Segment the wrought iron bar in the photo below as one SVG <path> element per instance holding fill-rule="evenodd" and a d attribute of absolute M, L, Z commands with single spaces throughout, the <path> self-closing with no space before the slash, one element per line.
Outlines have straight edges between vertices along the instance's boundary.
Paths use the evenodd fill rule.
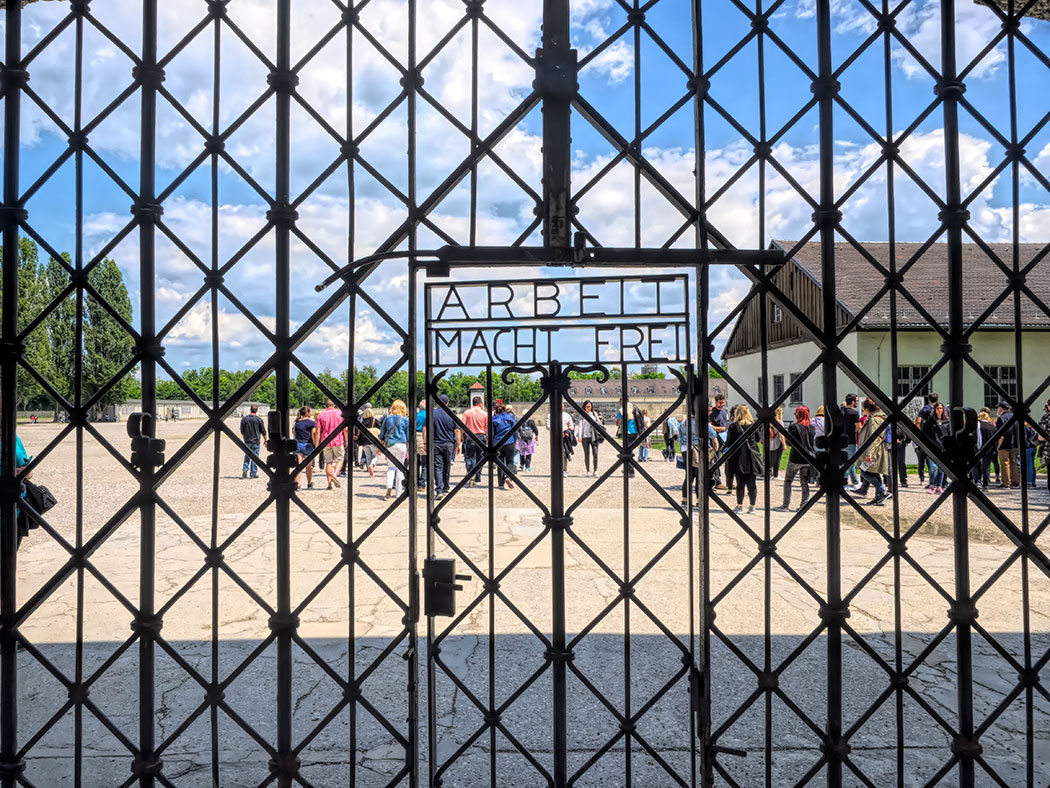
<path fill-rule="evenodd" d="M 150 415 L 143 419 L 149 438 L 155 438 L 157 362 L 162 351 L 156 343 L 156 223 L 162 209 L 156 201 L 155 191 L 157 90 L 164 77 L 164 72 L 157 64 L 157 0 L 142 0 L 142 41 L 141 64 L 137 67 L 141 93 L 140 152 L 140 177 L 138 201 L 132 209 L 139 221 L 140 328 L 141 412 Z M 142 788 L 151 788 L 163 765 L 155 751 L 156 706 L 155 701 L 155 636 L 159 633 L 161 622 L 155 615 L 156 506 L 154 496 L 155 468 L 149 451 L 139 470 L 139 512 L 141 520 L 138 633 L 139 639 L 139 747 L 132 768 Z"/>
<path fill-rule="evenodd" d="M 21 67 L 21 9 L 17 3 L 6 11 L 4 74 L 4 175 L 3 204 L 0 223 L 3 233 L 2 268 L 3 281 L 0 370 L 0 391 L 4 392 L 0 406 L 0 549 L 0 786 L 13 788 L 26 764 L 18 756 L 18 714 L 17 643 L 14 627 L 17 604 L 16 582 L 17 562 L 17 527 L 19 484 L 16 465 L 17 398 L 17 366 L 25 351 L 17 343 L 18 326 L 19 222 L 25 211 L 19 203 L 19 164 L 21 87 L 26 76 Z"/>
<path fill-rule="evenodd" d="M 271 620 L 271 628 L 276 632 L 277 670 L 276 682 L 277 722 L 276 756 L 270 767 L 279 788 L 291 788 L 297 777 L 300 761 L 293 749 L 293 674 L 292 641 L 298 622 L 291 609 L 290 499 L 294 482 L 290 472 L 287 442 L 284 438 L 290 410 L 290 254 L 291 230 L 297 216 L 291 206 L 291 100 L 298 78 L 292 71 L 291 54 L 291 0 L 276 0 L 276 67 L 267 80 L 275 91 L 275 195 L 269 218 L 275 229 L 275 400 L 281 428 L 279 435 L 268 435 L 272 441 L 280 440 L 271 485 L 275 511 L 276 545 L 276 620 Z"/>
<path fill-rule="evenodd" d="M 835 264 L 835 230 L 841 215 L 835 207 L 835 142 L 833 129 L 835 98 L 839 85 L 833 75 L 831 9 L 830 0 L 817 0 L 816 11 L 818 76 L 811 86 L 818 101 L 819 123 L 819 207 L 813 218 L 818 227 L 821 245 L 822 299 L 822 332 L 827 348 L 834 347 L 837 341 L 837 319 L 838 311 Z M 825 498 L 827 582 L 827 663 L 826 740 L 823 747 L 827 763 L 827 788 L 842 788 L 843 759 L 847 756 L 849 746 L 842 737 L 842 621 L 847 613 L 843 605 L 841 585 L 840 492 L 843 483 L 840 454 L 831 446 L 822 469 L 821 485 Z M 825 409 L 836 408 L 838 404 L 837 381 L 838 366 L 833 355 L 826 349 L 822 355 L 822 392 Z"/>
<path fill-rule="evenodd" d="M 548 376 L 551 425 L 548 437 L 550 457 L 550 529 L 552 564 L 552 626 L 550 659 L 552 663 L 553 719 L 552 731 L 553 775 L 556 788 L 565 788 L 568 779 L 567 710 L 567 661 L 569 654 L 566 649 L 565 572 L 565 530 L 569 520 L 565 513 L 564 480 L 564 458 L 562 452 L 561 429 L 562 410 L 568 379 L 559 362 L 552 362 Z M 558 431 L 556 435 L 553 428 L 556 424 Z"/>
<path fill-rule="evenodd" d="M 968 214 L 962 206 L 960 137 L 958 106 L 965 87 L 957 74 L 956 51 L 956 12 L 954 0 L 941 0 L 941 75 L 935 89 L 942 101 L 944 132 L 945 203 L 940 219 L 946 231 L 948 306 L 948 340 L 941 351 L 948 356 L 949 402 L 954 406 L 965 402 L 964 382 L 965 358 L 971 350 L 964 334 L 962 233 Z M 952 746 L 952 752 L 959 760 L 959 788 L 974 788 L 975 758 L 980 752 L 974 733 L 972 644 L 972 626 L 976 611 L 971 600 L 968 521 L 968 496 L 965 484 L 952 484 L 955 599 L 948 616 L 955 622 L 957 673 L 958 735 Z"/>
<path fill-rule="evenodd" d="M 571 247 L 572 206 L 571 193 L 571 101 L 578 91 L 576 53 L 571 47 L 570 32 L 570 0 L 544 0 L 541 47 L 537 52 L 535 89 L 543 98 L 543 189 L 544 211 L 544 246 L 555 255 L 567 255 Z"/>

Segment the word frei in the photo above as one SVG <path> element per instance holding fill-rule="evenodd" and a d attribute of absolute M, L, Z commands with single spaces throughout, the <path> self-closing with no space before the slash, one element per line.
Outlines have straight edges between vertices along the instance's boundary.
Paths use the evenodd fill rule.
<path fill-rule="evenodd" d="M 686 363 L 689 356 L 686 276 L 538 280 L 518 282 L 461 282 L 427 286 L 427 335 L 432 364 L 439 366 L 511 365 L 543 364 L 556 359 L 565 363 L 609 362 Z"/>

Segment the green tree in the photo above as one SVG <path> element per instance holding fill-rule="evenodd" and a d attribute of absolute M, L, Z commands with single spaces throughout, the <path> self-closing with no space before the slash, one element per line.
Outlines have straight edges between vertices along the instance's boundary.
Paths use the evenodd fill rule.
<path fill-rule="evenodd" d="M 357 401 L 366 396 L 378 379 L 377 369 L 371 365 L 367 365 L 359 369 L 356 366 L 353 371 L 353 389 L 352 400 Z"/>
<path fill-rule="evenodd" d="M 134 341 L 115 318 L 93 298 L 87 296 L 85 303 L 83 370 L 83 396 L 88 399 L 105 389 L 95 408 L 100 411 L 111 405 L 123 403 L 128 397 L 130 372 L 120 376 L 112 386 L 105 388 L 134 357 Z M 105 258 L 91 270 L 88 279 L 95 291 L 121 318 L 130 323 L 133 318 L 131 302 L 120 269 L 112 259 Z"/>
<path fill-rule="evenodd" d="M 72 403 L 74 396 L 74 382 L 76 378 L 76 367 L 79 354 L 76 330 L 76 295 L 70 294 L 60 301 L 49 315 L 46 322 L 52 358 L 51 365 L 52 376 L 51 381 L 57 392 Z M 46 275 L 49 300 L 55 300 L 69 284 L 69 276 L 65 267 L 57 260 L 51 257 L 46 266 Z M 55 419 L 58 419 L 58 406 L 56 402 L 55 407 Z M 71 262 L 68 254 L 64 254 L 65 263 Z"/>
<path fill-rule="evenodd" d="M 22 332 L 47 306 L 49 292 L 45 267 L 40 264 L 37 245 L 30 238 L 20 238 L 18 246 L 18 304 L 17 329 Z M 52 379 L 50 344 L 46 325 L 41 325 L 25 338 L 25 362 L 30 365 L 46 380 Z M 17 391 L 16 406 L 21 409 L 45 396 L 43 388 L 26 368 L 19 366 L 17 372 Z"/>
<path fill-rule="evenodd" d="M 511 402 L 536 402 L 542 397 L 542 387 L 539 381 L 526 374 L 512 373 L 508 377 L 508 381 L 504 387 L 505 398 Z"/>

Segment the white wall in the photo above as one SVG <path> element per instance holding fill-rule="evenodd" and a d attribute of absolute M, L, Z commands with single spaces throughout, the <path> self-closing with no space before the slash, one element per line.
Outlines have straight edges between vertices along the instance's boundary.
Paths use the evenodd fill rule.
<path fill-rule="evenodd" d="M 895 377 L 891 365 L 890 332 L 865 332 L 854 333 L 842 340 L 842 350 L 887 394 L 895 395 Z M 1025 398 L 1050 375 L 1050 332 L 1028 332 L 1022 335 L 1020 394 Z M 897 363 L 901 366 L 933 366 L 941 357 L 941 336 L 932 331 L 897 332 Z M 786 388 L 790 388 L 790 373 L 803 371 L 817 357 L 818 347 L 810 341 L 772 349 L 766 353 L 769 383 L 768 393 L 772 399 L 772 376 L 784 374 Z M 1011 332 L 984 331 L 975 333 L 970 342 L 973 346 L 972 357 L 978 366 L 1015 366 L 1014 338 Z M 761 352 L 727 359 L 727 370 L 748 394 L 757 398 L 757 385 L 761 370 Z M 984 403 L 984 384 L 974 371 L 967 369 L 964 381 L 965 405 L 980 409 Z M 804 382 L 803 402 L 813 410 L 821 403 L 822 373 L 818 369 Z M 863 388 L 840 371 L 838 377 L 839 400 L 847 392 L 864 393 Z M 948 396 L 948 372 L 946 367 L 934 376 L 932 387 L 945 401 Z M 1039 396 L 1040 405 L 1050 395 Z"/>
<path fill-rule="evenodd" d="M 773 379 L 775 375 L 784 375 L 785 391 L 791 388 L 791 373 L 804 373 L 818 356 L 819 350 L 816 344 L 809 341 L 770 349 L 766 354 L 767 374 L 767 389 L 769 400 L 773 399 Z M 759 400 L 758 380 L 762 373 L 762 353 L 757 352 L 727 359 L 726 368 L 736 387 L 741 388 L 754 398 Z M 813 412 L 822 401 L 823 376 L 818 367 L 802 383 L 802 404 L 808 405 Z M 850 358 L 857 358 L 857 336 L 853 334 L 843 339 L 841 347 Z M 846 392 L 858 390 L 856 384 L 840 371 L 838 381 L 840 399 Z M 792 405 L 785 403 L 785 414 L 789 419 Z"/>

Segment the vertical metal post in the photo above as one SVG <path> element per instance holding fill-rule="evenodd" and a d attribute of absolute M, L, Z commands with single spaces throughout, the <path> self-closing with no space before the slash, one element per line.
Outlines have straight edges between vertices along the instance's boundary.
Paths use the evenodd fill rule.
<path fill-rule="evenodd" d="M 702 437 L 701 447 L 706 447 L 709 413 L 707 377 L 713 349 L 709 337 L 709 317 L 707 308 L 710 286 L 709 266 L 703 265 L 694 270 L 695 301 L 698 360 L 697 368 L 689 365 L 686 407 L 686 445 L 680 447 L 686 462 L 687 503 L 686 514 L 692 524 L 694 516 L 698 516 L 700 527 L 698 559 L 700 574 L 701 596 L 699 612 L 700 675 L 693 679 L 699 683 L 693 697 L 699 708 L 694 722 L 701 749 L 700 785 L 709 788 L 715 784 L 711 749 L 710 680 L 711 667 L 710 652 L 711 597 L 708 566 L 710 551 L 708 480 L 710 471 L 707 451 L 702 449 L 700 475 L 703 493 L 696 502 L 698 512 L 694 512 L 690 464 L 692 456 L 690 442 L 696 429 Z M 698 217 L 695 240 L 698 248 L 707 253 L 709 244 L 706 208 L 706 126 L 704 116 L 705 98 L 709 84 L 704 77 L 703 2 L 691 3 L 693 46 L 693 73 L 688 86 L 694 91 L 694 147 L 696 182 L 694 199 Z"/>
<path fill-rule="evenodd" d="M 567 655 L 566 651 L 564 529 L 566 525 L 564 490 L 564 461 L 561 444 L 563 398 L 568 379 L 559 362 L 553 361 L 550 366 L 548 382 L 551 419 L 549 429 L 551 481 L 550 513 L 552 564 L 552 657 L 554 785 L 558 788 L 567 786 Z"/>
<path fill-rule="evenodd" d="M 958 110 L 958 101 L 965 89 L 957 74 L 954 0 L 941 0 L 941 78 L 936 87 L 943 108 L 945 165 L 945 206 L 940 218 L 946 232 L 948 303 L 948 339 L 943 350 L 948 356 L 949 400 L 954 406 L 963 403 L 965 359 L 970 350 L 965 338 L 963 324 L 963 291 L 962 230 L 969 214 L 962 206 Z M 971 654 L 972 624 L 976 615 L 971 598 L 968 546 L 968 503 L 966 487 L 954 483 L 952 493 L 955 591 L 955 601 L 949 613 L 956 626 L 958 736 L 952 745 L 952 752 L 959 757 L 959 784 L 961 788 L 973 788 L 975 779 L 974 758 L 980 750 L 974 735 L 973 700 L 973 680 Z"/>
<path fill-rule="evenodd" d="M 811 86 L 819 106 L 819 170 L 820 192 L 819 208 L 812 217 L 820 229 L 821 252 L 823 337 L 826 349 L 822 359 L 823 402 L 827 408 L 837 407 L 837 363 L 831 349 L 837 347 L 837 295 L 835 261 L 835 228 L 842 215 L 835 209 L 834 156 L 834 99 L 840 85 L 833 76 L 830 0 L 818 0 L 816 10 L 818 45 L 818 77 Z M 846 614 L 842 601 L 840 521 L 841 458 L 834 452 L 829 452 L 824 466 L 822 484 L 826 499 L 827 607 L 822 613 L 827 626 L 827 650 L 826 679 L 827 683 L 826 728 L 827 740 L 822 746 L 828 761 L 827 788 L 842 788 L 842 761 L 850 748 L 842 739 L 842 621 Z"/>
<path fill-rule="evenodd" d="M 140 181 L 138 201 L 132 209 L 139 219 L 140 335 L 141 412 L 153 416 L 142 420 L 150 438 L 155 437 L 157 359 L 161 351 L 156 342 L 155 285 L 155 223 L 161 213 L 161 208 L 156 202 L 155 181 L 157 89 L 164 76 L 157 64 L 157 0 L 142 0 L 142 53 L 136 76 L 140 83 L 141 101 L 140 146 Z M 155 645 L 153 637 L 161 626 L 155 615 L 155 542 L 156 510 L 154 498 L 155 469 L 148 451 L 146 460 L 139 469 L 140 521 L 140 575 L 138 627 L 139 637 L 139 749 L 132 767 L 142 788 L 152 787 L 162 765 L 155 752 Z"/>
<path fill-rule="evenodd" d="M 408 495 L 408 553 L 409 611 L 404 620 L 408 633 L 408 647 L 405 656 L 408 669 L 407 683 L 408 701 L 408 752 L 410 788 L 417 786 L 419 774 L 418 765 L 418 635 L 417 631 L 418 607 L 416 603 L 418 588 L 417 565 L 417 519 L 418 515 L 417 466 L 419 459 L 415 431 L 416 418 L 414 408 L 425 395 L 420 394 L 417 384 L 417 347 L 417 267 L 413 260 L 405 264 L 409 267 L 409 283 L 407 328 L 408 368 L 409 376 L 408 389 L 410 421 L 407 460 L 406 487 Z M 427 479 L 427 501 L 431 500 L 434 484 L 431 466 Z M 429 444 L 429 411 L 432 405 L 428 403 L 426 413 L 427 440 Z M 423 457 L 429 464 L 430 454 Z"/>
<path fill-rule="evenodd" d="M 291 69 L 291 0 L 277 0 L 276 70 L 269 76 L 269 83 L 275 90 L 276 114 L 275 185 L 274 204 L 268 217 L 275 227 L 275 314 L 276 318 L 275 387 L 276 408 L 281 417 L 281 434 L 268 436 L 274 442 L 284 437 L 290 406 L 290 251 L 291 229 L 297 216 L 290 206 L 290 118 L 291 96 L 298 79 Z M 291 788 L 298 772 L 299 762 L 292 749 L 292 683 L 293 679 L 292 638 L 298 623 L 291 614 L 290 499 L 294 482 L 289 473 L 286 442 L 282 440 L 278 450 L 271 484 L 275 505 L 276 549 L 276 621 L 271 623 L 277 637 L 277 722 L 276 761 L 270 765 L 280 788 Z"/>
<path fill-rule="evenodd" d="M 5 788 L 13 787 L 24 765 L 17 757 L 17 701 L 16 644 L 13 627 L 17 603 L 16 587 L 17 515 L 18 483 L 16 476 L 16 452 L 17 364 L 21 352 L 17 343 L 18 321 L 18 222 L 24 211 L 19 204 L 19 166 L 21 81 L 26 75 L 21 69 L 21 10 L 19 2 L 7 7 L 5 23 L 6 50 L 3 77 L 5 122 L 4 127 L 4 186 L 2 220 L 3 240 L 2 272 L 3 282 L 1 334 L 3 353 L 0 363 L 0 388 L 3 392 L 0 432 L 0 517 L 0 784 Z"/>
<path fill-rule="evenodd" d="M 543 97 L 543 165 L 544 243 L 547 247 L 569 251 L 571 244 L 571 142 L 571 101 L 578 88 L 577 79 L 576 52 L 571 48 L 569 0 L 544 0 L 541 48 L 537 51 L 535 88 Z"/>

